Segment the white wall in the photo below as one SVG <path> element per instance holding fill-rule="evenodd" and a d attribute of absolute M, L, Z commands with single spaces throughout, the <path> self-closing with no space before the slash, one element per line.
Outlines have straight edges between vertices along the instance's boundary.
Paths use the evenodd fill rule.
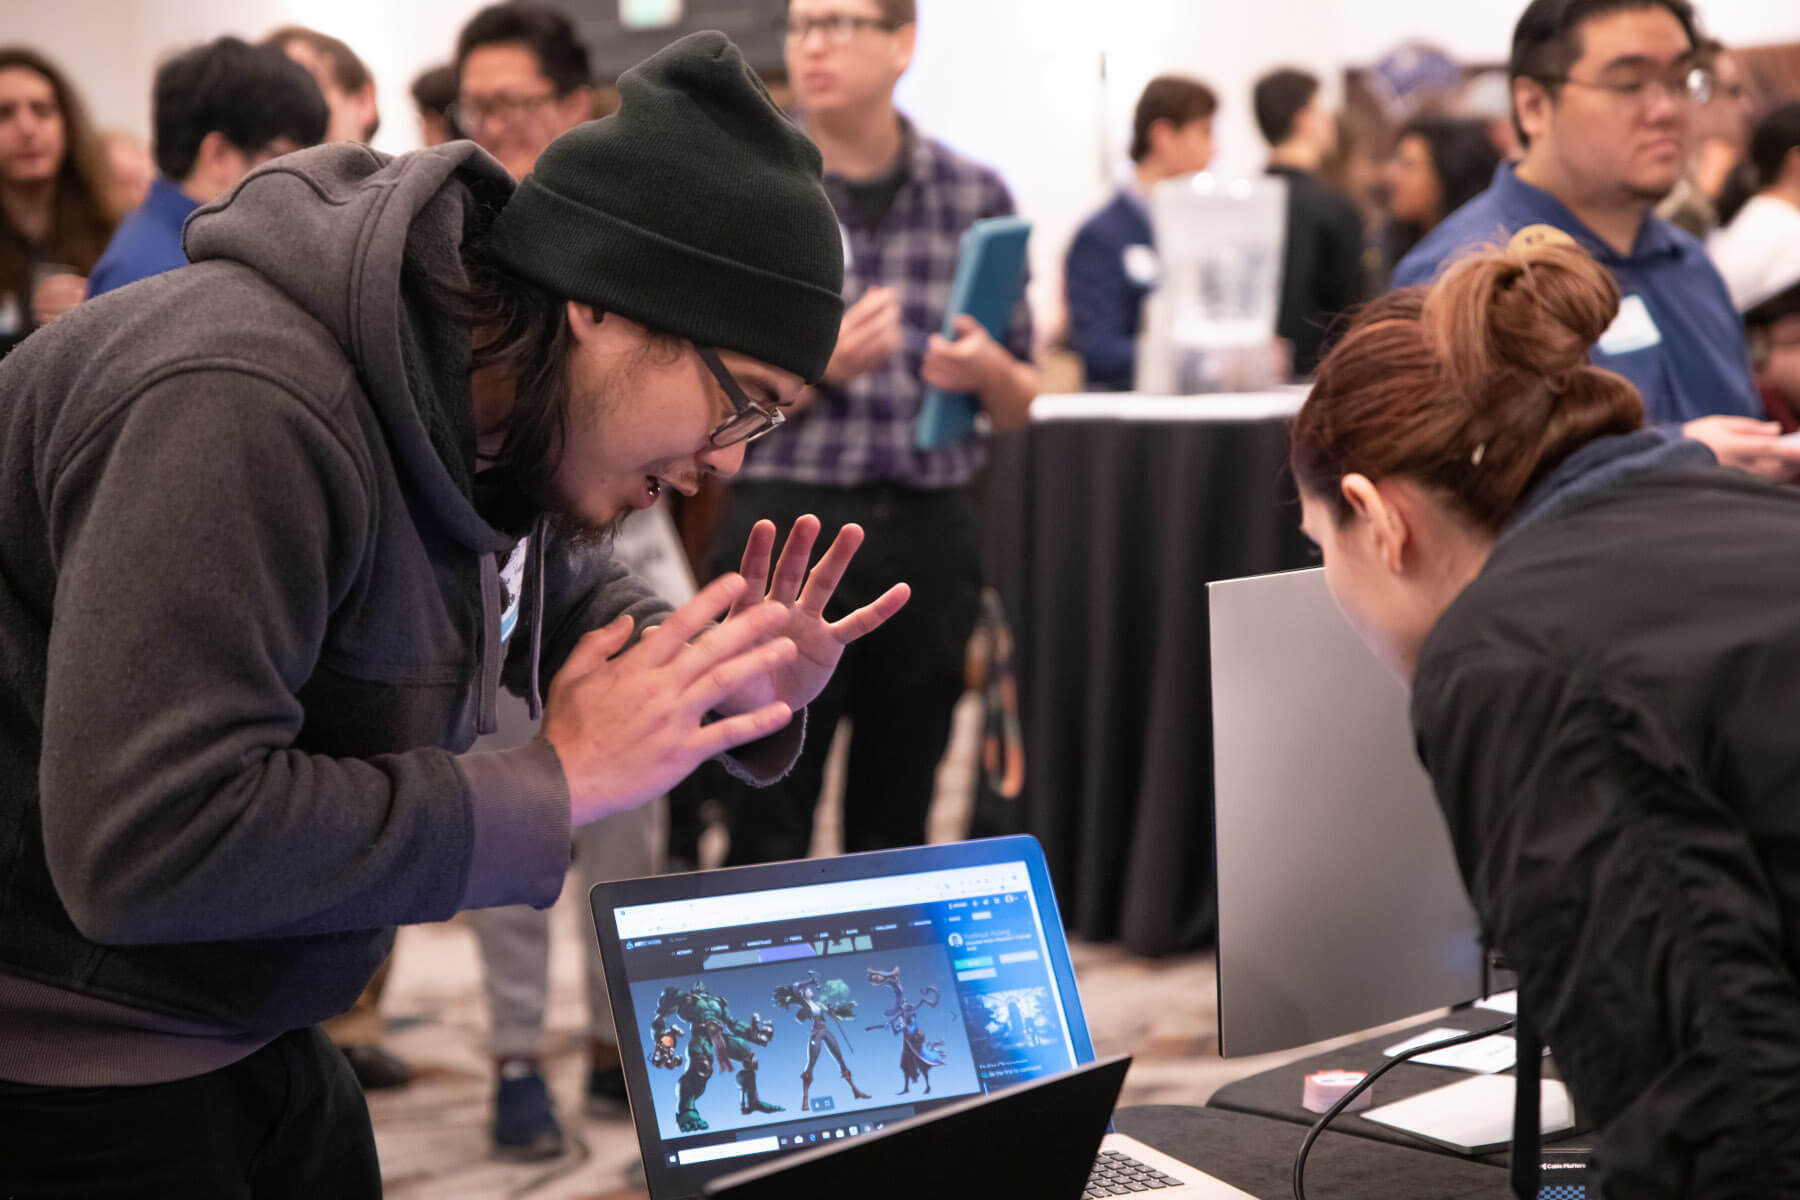
<path fill-rule="evenodd" d="M 101 128 L 123 128 L 148 138 L 150 86 L 157 63 L 172 53 L 229 32 L 253 42 L 280 25 L 303 24 L 346 40 L 368 64 L 375 78 L 382 122 L 374 145 L 395 153 L 418 146 L 417 124 L 408 88 L 418 72 L 449 59 L 459 26 L 486 0 L 222 0 L 8 0 L 0 40 L 35 46 L 63 66 L 77 84 Z"/>
<path fill-rule="evenodd" d="M 1031 297 L 1041 320 L 1053 318 L 1059 303 L 1061 257 L 1074 230 L 1126 171 L 1131 109 L 1142 86 L 1156 74 L 1176 70 L 1203 78 L 1220 94 L 1217 170 L 1246 174 L 1261 169 L 1264 147 L 1249 108 L 1253 80 L 1272 67 L 1291 64 L 1318 74 L 1335 100 L 1345 67 L 1368 64 L 1405 40 L 1426 39 L 1459 59 L 1505 61 L 1522 0 L 919 0 L 919 51 L 899 94 L 903 106 L 923 127 L 1001 171 L 1025 215 L 1034 220 Z M 1698 0 L 1707 30 L 1731 44 L 1800 41 L 1800 0 Z M 1104 54 L 1107 80 L 1103 89 L 1098 78 Z"/>
<path fill-rule="evenodd" d="M 1163 71 L 1200 75 L 1220 93 L 1218 169 L 1245 173 L 1259 169 L 1263 150 L 1249 111 L 1249 88 L 1259 74 L 1276 65 L 1295 65 L 1318 73 L 1334 91 L 1344 67 L 1368 63 L 1403 40 L 1422 37 L 1465 59 L 1504 60 L 1521 0 L 920 0 L 919 53 L 901 87 L 900 102 L 922 127 L 999 170 L 1034 223 L 1032 299 L 1041 317 L 1050 318 L 1056 307 L 1062 253 L 1074 229 L 1124 170 L 1131 109 L 1145 81 Z M 254 40 L 281 23 L 303 23 L 343 38 L 363 56 L 375 74 L 383 123 L 375 145 L 394 152 L 414 147 L 418 138 L 408 88 L 416 73 L 449 57 L 456 30 L 483 0 L 9 0 L 0 39 L 36 45 L 67 67 L 102 124 L 148 133 L 148 89 L 157 59 L 169 52 L 228 31 Z M 1800 41 L 1800 0 L 1699 0 L 1708 29 L 1730 44 Z"/>

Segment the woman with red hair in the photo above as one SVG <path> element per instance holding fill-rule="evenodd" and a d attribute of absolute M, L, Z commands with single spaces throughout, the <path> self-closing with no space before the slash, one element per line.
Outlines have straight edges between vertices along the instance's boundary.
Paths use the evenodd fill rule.
<path fill-rule="evenodd" d="M 1642 401 L 1629 381 L 1589 365 L 1588 352 L 1619 310 L 1612 276 L 1561 235 L 1538 227 L 1504 249 L 1463 259 L 1430 288 L 1396 292 L 1369 306 L 1326 360 L 1294 427 L 1292 455 L 1309 535 L 1321 546 L 1330 591 L 1365 641 L 1410 685 L 1413 728 L 1486 938 L 1519 975 L 1522 1046 L 1543 1035 L 1582 1113 L 1596 1125 L 1595 1156 L 1607 1198 L 1800 1196 L 1800 590 L 1800 493 L 1719 467 L 1706 446 L 1642 427 Z"/>

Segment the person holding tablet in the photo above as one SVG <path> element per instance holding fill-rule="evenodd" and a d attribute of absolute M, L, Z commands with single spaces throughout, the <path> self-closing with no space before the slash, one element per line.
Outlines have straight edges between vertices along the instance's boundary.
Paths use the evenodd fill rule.
<path fill-rule="evenodd" d="M 1333 598 L 1370 647 L 1411 686 L 1412 724 L 1486 939 L 1520 975 L 1520 1021 L 1547 1041 L 1580 1109 L 1596 1126 L 1594 1153 L 1608 1197 L 1800 1195 L 1800 810 L 1792 803 L 1800 758 L 1792 727 L 1800 710 L 1799 493 L 1720 466 L 1706 446 L 1642 428 L 1644 401 L 1626 378 L 1589 364 L 1589 350 L 1616 317 L 1621 295 L 1611 274 L 1566 236 L 1542 228 L 1453 264 L 1435 286 L 1393 292 L 1368 307 L 1325 361 L 1293 428 L 1292 458 L 1308 534 L 1319 544 Z"/>
<path fill-rule="evenodd" d="M 782 523 L 812 512 L 829 524 L 858 520 L 880 530 L 884 557 L 877 571 L 855 564 L 839 588 L 840 603 L 853 604 L 892 570 L 912 582 L 922 599 L 848 657 L 836 681 L 811 708 L 813 736 L 791 776 L 753 794 L 712 772 L 728 813 L 731 863 L 749 863 L 806 856 L 833 728 L 845 714 L 853 720 L 844 829 L 847 849 L 866 850 L 922 842 L 937 764 L 947 744 L 953 707 L 965 688 L 965 650 L 977 616 L 981 583 L 976 520 L 965 491 L 986 457 L 978 436 L 923 450 L 915 440 L 926 388 L 973 393 L 996 428 L 1023 425 L 1039 381 L 1030 363 L 1031 321 L 1021 298 L 1003 340 L 992 337 L 974 319 L 958 318 L 955 341 L 941 335 L 964 232 L 979 219 L 1013 214 L 1013 201 L 996 173 L 957 155 L 913 126 L 894 106 L 894 87 L 911 62 L 916 30 L 913 0 L 792 0 L 787 13 L 785 55 L 802 125 L 822 151 L 826 188 L 844 235 L 846 314 L 824 381 L 806 393 L 780 441 L 753 445 L 726 498 L 713 561 L 733 566 L 754 521 L 766 515 Z"/>

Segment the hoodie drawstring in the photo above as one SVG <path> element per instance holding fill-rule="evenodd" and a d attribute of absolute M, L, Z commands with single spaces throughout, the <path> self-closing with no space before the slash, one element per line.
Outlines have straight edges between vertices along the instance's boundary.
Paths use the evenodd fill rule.
<path fill-rule="evenodd" d="M 531 607 L 529 655 L 529 684 L 527 698 L 529 717 L 535 723 L 541 719 L 543 709 L 540 688 L 540 666 L 545 586 L 544 517 L 540 514 L 534 521 L 529 537 L 526 574 L 531 598 Z"/>
<path fill-rule="evenodd" d="M 491 554 L 479 554 L 482 618 L 480 690 L 476 733 L 486 735 L 498 731 L 498 690 L 503 658 L 502 620 L 499 571 Z"/>

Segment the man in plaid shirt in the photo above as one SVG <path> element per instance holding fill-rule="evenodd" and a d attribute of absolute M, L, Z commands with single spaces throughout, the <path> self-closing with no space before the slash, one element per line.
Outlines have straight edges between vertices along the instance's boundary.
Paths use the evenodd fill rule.
<path fill-rule="evenodd" d="M 980 601 L 979 537 L 966 487 L 984 463 L 985 447 L 978 438 L 927 451 L 914 446 L 915 428 L 927 386 L 976 393 L 994 428 L 1023 425 L 1039 382 L 1029 360 L 1032 323 L 1021 298 L 1002 345 L 970 318 L 959 317 L 954 341 L 940 336 L 964 231 L 977 219 L 1013 213 L 1012 199 L 997 175 L 918 132 L 894 107 L 893 88 L 910 62 L 915 42 L 914 0 L 791 0 L 784 53 L 804 125 L 823 153 L 827 189 L 846 237 L 846 313 L 825 380 L 791 410 L 782 436 L 753 444 L 729 493 L 714 560 L 727 563 L 759 516 L 786 522 L 811 512 L 829 524 L 853 521 L 880 535 L 839 586 L 839 603 L 856 606 L 896 576 L 910 580 L 916 600 L 879 633 L 849 650 L 831 685 L 808 710 L 813 736 L 788 779 L 752 794 L 727 782 L 731 863 L 746 863 L 806 856 L 832 730 L 841 715 L 852 720 L 844 821 L 845 849 L 865 850 L 921 843 L 937 765 L 948 740 L 952 710 L 964 687 L 964 654 Z"/>

